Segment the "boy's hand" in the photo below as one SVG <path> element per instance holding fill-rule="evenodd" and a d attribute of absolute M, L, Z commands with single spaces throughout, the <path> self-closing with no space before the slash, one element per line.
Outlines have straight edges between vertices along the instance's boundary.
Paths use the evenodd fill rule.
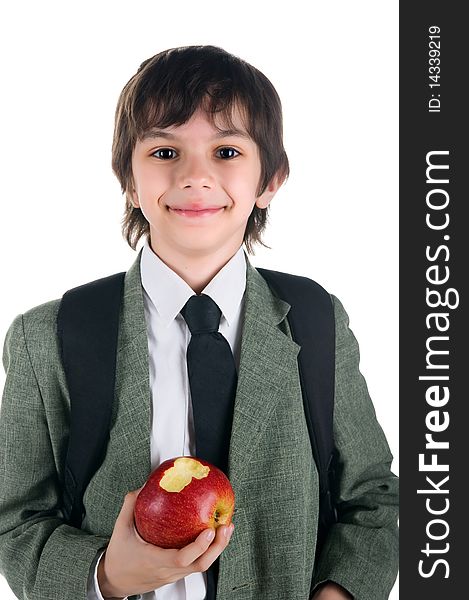
<path fill-rule="evenodd" d="M 353 598 L 345 589 L 338 585 L 332 582 L 328 582 L 319 588 L 312 598 L 312 600 L 353 600 Z"/>
<path fill-rule="evenodd" d="M 192 573 L 206 571 L 228 545 L 234 527 L 220 526 L 216 531 L 209 529 L 202 532 L 194 542 L 181 549 L 162 549 L 146 542 L 140 537 L 134 526 L 134 507 L 136 498 L 140 490 L 127 493 L 117 520 L 108 546 L 98 566 L 98 582 L 102 595 L 106 598 L 121 598 L 131 595 L 140 594 L 154 590 L 166 584 L 174 582 Z M 211 534 L 210 539 L 206 534 Z"/>

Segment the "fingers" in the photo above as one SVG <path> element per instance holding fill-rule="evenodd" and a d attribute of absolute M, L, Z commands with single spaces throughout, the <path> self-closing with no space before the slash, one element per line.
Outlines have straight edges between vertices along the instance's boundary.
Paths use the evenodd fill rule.
<path fill-rule="evenodd" d="M 215 530 L 213 529 L 207 529 L 200 533 L 196 540 L 176 552 L 175 561 L 178 567 L 183 568 L 187 568 L 201 555 L 207 550 L 216 535 Z"/>
<path fill-rule="evenodd" d="M 192 572 L 197 572 L 206 571 L 210 566 L 214 562 L 227 546 L 231 537 L 234 527 L 233 525 L 217 527 L 216 531 L 210 529 L 202 532 L 195 541 L 178 551 L 175 558 L 177 565 L 181 568 L 188 568 Z"/>
<path fill-rule="evenodd" d="M 216 529 L 216 537 L 205 553 L 198 558 L 191 566 L 194 571 L 202 572 L 207 570 L 226 548 L 231 538 L 235 526 L 232 524 L 229 526 L 222 526 Z"/>

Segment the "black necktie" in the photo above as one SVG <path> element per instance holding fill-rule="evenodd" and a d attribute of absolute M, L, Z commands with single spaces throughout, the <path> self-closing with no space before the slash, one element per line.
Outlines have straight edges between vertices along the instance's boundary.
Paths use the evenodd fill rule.
<path fill-rule="evenodd" d="M 218 331 L 221 314 L 219 307 L 208 295 L 191 296 L 181 312 L 191 332 L 191 338 L 187 350 L 187 365 L 192 402 L 196 442 L 196 455 L 208 461 L 227 473 L 228 454 L 237 382 L 236 369 L 231 349 L 228 342 Z M 219 563 L 218 558 L 206 572 L 207 582 L 206 600 L 215 600 L 218 579 Z"/>
<path fill-rule="evenodd" d="M 203 294 L 190 297 L 181 312 L 191 332 L 191 338 L 187 350 L 187 365 L 192 401 L 196 442 L 196 455 L 220 468 L 226 473 L 228 464 L 228 455 L 237 382 L 237 375 L 233 355 L 228 342 L 218 331 L 221 314 L 219 307 L 209 296 Z"/>

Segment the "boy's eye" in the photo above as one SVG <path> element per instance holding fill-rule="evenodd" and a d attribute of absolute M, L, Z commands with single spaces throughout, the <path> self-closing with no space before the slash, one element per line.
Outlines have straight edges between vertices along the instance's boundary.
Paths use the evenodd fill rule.
<path fill-rule="evenodd" d="M 225 148 L 221 148 L 217 151 L 221 153 L 221 158 L 226 159 L 236 158 L 234 157 L 240 153 L 232 147 L 223 147 Z M 232 154 L 235 153 L 237 154 Z"/>
<path fill-rule="evenodd" d="M 172 155 L 169 154 L 174 153 L 174 150 L 170 148 L 162 148 L 155 150 L 151 155 L 164 160 L 170 159 L 174 157 L 174 154 Z"/>
<path fill-rule="evenodd" d="M 159 148 L 152 153 L 152 156 L 163 160 L 167 160 L 171 159 L 175 157 L 175 150 L 168 148 Z M 223 159 L 231 159 L 236 157 L 239 153 L 237 150 L 231 147 L 225 147 L 217 149 L 217 155 L 219 152 L 219 157 Z"/>

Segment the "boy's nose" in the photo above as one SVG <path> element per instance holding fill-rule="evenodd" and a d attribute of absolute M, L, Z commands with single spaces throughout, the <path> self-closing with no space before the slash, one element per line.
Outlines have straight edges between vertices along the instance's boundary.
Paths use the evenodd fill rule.
<path fill-rule="evenodd" d="M 189 188 L 211 188 L 214 184 L 214 179 L 208 164 L 203 159 L 193 158 L 180 163 L 180 170 L 178 174 L 178 186 L 180 189 Z"/>

